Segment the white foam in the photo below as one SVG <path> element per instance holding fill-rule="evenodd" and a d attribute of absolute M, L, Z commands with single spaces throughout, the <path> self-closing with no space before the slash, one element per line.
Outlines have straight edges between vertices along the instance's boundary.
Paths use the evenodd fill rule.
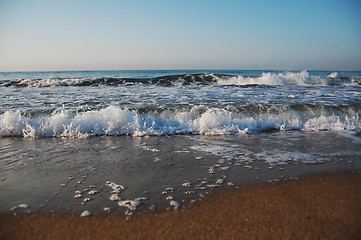
<path fill-rule="evenodd" d="M 93 191 L 89 191 L 88 194 L 91 195 L 95 195 L 99 192 L 95 190 L 91 190 Z"/>
<path fill-rule="evenodd" d="M 184 187 L 191 187 L 191 183 L 189 182 L 185 182 L 181 185 Z"/>
<path fill-rule="evenodd" d="M 0 136 L 46 137 L 82 137 L 102 135 L 129 135 L 136 136 L 155 135 L 194 134 L 215 135 L 252 133 L 270 130 L 289 130 L 294 129 L 310 131 L 327 130 L 361 130 L 361 123 L 359 119 L 359 113 L 351 108 L 342 110 L 326 110 L 322 107 L 314 109 L 298 111 L 289 108 L 275 107 L 276 113 L 271 111 L 254 113 L 250 112 L 238 112 L 217 108 L 196 106 L 188 110 L 166 111 L 160 115 L 140 115 L 134 109 L 133 111 L 112 106 L 103 109 L 79 113 L 73 113 L 66 110 L 56 111 L 50 115 L 36 117 L 35 119 L 24 116 L 20 111 L 6 111 L 0 115 Z M 148 151 L 158 152 L 158 149 L 145 146 L 140 146 Z"/>
<path fill-rule="evenodd" d="M 28 206 L 30 205 L 26 204 L 22 203 L 24 204 L 20 204 L 11 208 L 10 211 L 13 211 L 19 208 L 21 208 L 26 209 L 30 207 Z"/>
<path fill-rule="evenodd" d="M 253 153 L 248 150 L 244 149 L 241 145 L 235 145 L 222 141 L 218 141 L 211 144 L 209 143 L 198 140 L 201 144 L 193 146 L 190 148 L 198 151 L 207 152 L 220 157 L 219 164 L 214 165 L 209 168 L 208 171 L 209 174 L 215 174 L 216 170 L 215 168 L 219 168 L 220 171 L 226 171 L 230 168 L 227 166 L 223 166 L 220 164 L 225 164 L 227 160 L 250 161 L 252 161 L 248 156 Z"/>
<path fill-rule="evenodd" d="M 287 152 L 276 150 L 278 151 L 265 151 L 256 155 L 259 159 L 263 160 L 271 166 L 282 165 L 284 165 L 292 162 L 296 163 L 300 163 L 315 164 L 322 163 L 326 161 L 324 157 L 322 155 L 318 154 L 307 153 L 297 152 Z"/>
<path fill-rule="evenodd" d="M 258 77 L 252 77 L 236 76 L 228 78 L 218 78 L 216 82 L 220 85 L 235 85 L 239 86 L 250 85 L 286 85 L 307 86 L 312 85 L 323 86 L 327 86 L 327 79 L 322 78 L 318 76 L 310 76 L 307 70 L 302 71 L 298 72 L 272 73 L 268 72 L 266 73 L 262 73 L 262 76 Z"/>
<path fill-rule="evenodd" d="M 355 115 L 356 119 L 355 118 L 351 118 L 351 120 L 346 114 L 345 119 L 341 120 L 342 119 L 338 116 L 332 115 L 331 116 L 327 116 L 321 115 L 320 117 L 312 118 L 306 121 L 303 128 L 305 130 L 311 131 L 328 130 L 339 131 L 351 129 L 359 129 L 360 127 L 361 126 L 357 115 Z"/>
<path fill-rule="evenodd" d="M 328 78 L 337 78 L 338 74 L 337 72 L 334 72 L 330 74 L 329 73 Z"/>
<path fill-rule="evenodd" d="M 82 197 L 82 195 L 78 193 L 75 195 L 74 194 L 74 198 L 77 199 Z"/>
<path fill-rule="evenodd" d="M 95 78 L 46 78 L 44 79 L 16 79 L 17 84 L 15 84 L 19 86 L 36 87 L 55 87 L 74 86 L 79 85 L 87 81 L 93 81 L 97 79 Z"/>
<path fill-rule="evenodd" d="M 223 184 L 224 180 L 225 179 L 217 179 L 216 184 Z"/>
<path fill-rule="evenodd" d="M 87 210 L 86 210 L 82 212 L 80 216 L 81 217 L 88 217 L 92 214 Z"/>
<path fill-rule="evenodd" d="M 138 201 L 144 201 L 148 199 L 145 197 L 139 197 L 133 200 Z"/>
<path fill-rule="evenodd" d="M 121 199 L 118 194 L 111 194 L 110 198 L 108 199 L 111 201 L 120 201 Z"/>
<path fill-rule="evenodd" d="M 107 181 L 106 184 L 106 186 L 112 188 L 113 191 L 110 193 L 114 194 L 117 194 L 124 190 L 126 188 L 123 186 L 110 181 Z"/>
<path fill-rule="evenodd" d="M 172 199 L 169 203 L 171 207 L 172 206 L 174 210 L 178 210 L 180 206 L 180 205 L 177 201 L 173 200 Z"/>
<path fill-rule="evenodd" d="M 124 207 L 129 208 L 127 209 L 134 211 L 132 210 L 136 210 L 137 206 L 138 206 L 142 203 L 140 201 L 136 200 L 125 200 L 123 201 L 119 201 L 118 204 L 120 207 Z"/>

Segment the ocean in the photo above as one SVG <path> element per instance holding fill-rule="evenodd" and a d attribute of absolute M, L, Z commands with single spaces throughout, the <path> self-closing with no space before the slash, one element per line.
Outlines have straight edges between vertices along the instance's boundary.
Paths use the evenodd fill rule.
<path fill-rule="evenodd" d="M 197 202 L 215 189 L 291 179 L 318 172 L 361 171 L 361 71 L 321 71 L 201 70 L 154 70 L 138 71 L 70 71 L 48 72 L 0 72 L 0 212 L 23 211 L 64 211 L 79 212 L 86 208 L 97 214 L 103 214 L 107 211 L 132 213 L 136 208 L 146 210 L 173 208 Z M 18 204 L 26 204 L 24 209 Z"/>
<path fill-rule="evenodd" d="M 358 133 L 360 129 L 361 72 L 335 72 L 303 71 L 299 72 L 259 71 L 91 71 L 87 72 L 44 72 L 0 73 L 1 104 L 0 137 L 76 137 L 122 135 L 139 136 L 193 134 L 213 135 L 295 130 L 305 131 L 346 130 Z"/>

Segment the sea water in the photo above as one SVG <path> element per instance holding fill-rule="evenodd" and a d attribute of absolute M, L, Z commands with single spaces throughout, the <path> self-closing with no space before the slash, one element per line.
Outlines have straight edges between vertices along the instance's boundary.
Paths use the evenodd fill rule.
<path fill-rule="evenodd" d="M 184 201 L 194 201 L 213 188 L 251 183 L 256 179 L 268 181 L 295 176 L 300 173 L 291 166 L 286 173 L 269 173 L 270 169 L 277 168 L 281 171 L 288 166 L 302 165 L 323 166 L 317 171 L 358 170 L 361 157 L 361 72 L 301 71 L 199 71 L 193 70 L 163 71 L 87 71 L 55 72 L 0 72 L 0 178 L 1 199 L 0 210 L 5 213 L 12 206 L 24 203 L 40 206 L 50 205 L 52 209 L 73 208 L 75 191 L 80 192 L 87 201 L 78 206 L 101 205 L 105 202 L 111 202 L 105 192 L 107 180 L 124 185 L 125 189 L 118 197 L 128 197 L 124 201 L 131 203 L 137 199 L 149 199 L 152 209 L 161 195 L 178 206 Z M 89 196 L 90 186 L 96 186 L 103 197 Z M 167 188 L 176 189 L 174 193 L 170 193 Z M 54 193 L 58 198 L 49 196 L 49 192 Z M 34 189 L 32 198 L 30 189 Z M 314 168 L 307 168 L 312 173 Z"/>
<path fill-rule="evenodd" d="M 281 131 L 288 130 L 314 131 L 333 130 L 348 130 L 356 133 L 360 132 L 361 86 L 361 72 L 328 72 L 302 71 L 298 72 L 252 71 L 98 71 L 94 72 L 46 72 L 0 73 L 0 137 L 73 137 L 115 135 L 145 136 L 151 135 L 202 134 L 211 135 L 245 133 L 256 133 L 273 130 Z"/>

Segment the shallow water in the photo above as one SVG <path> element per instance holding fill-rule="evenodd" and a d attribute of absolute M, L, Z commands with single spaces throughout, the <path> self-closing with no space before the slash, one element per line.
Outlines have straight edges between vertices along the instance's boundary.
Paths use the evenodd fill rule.
<path fill-rule="evenodd" d="M 105 185 L 108 180 L 126 188 L 118 194 L 124 200 L 131 200 L 141 197 L 147 197 L 135 212 L 159 210 L 171 208 L 169 195 L 183 207 L 197 201 L 223 188 L 239 186 L 239 187 L 267 182 L 276 182 L 288 179 L 293 179 L 315 173 L 328 172 L 361 171 L 361 140 L 354 136 L 349 137 L 348 133 L 287 131 L 255 134 L 241 134 L 220 136 L 185 135 L 144 137 L 116 136 L 91 137 L 83 139 L 63 138 L 0 138 L 1 154 L 0 210 L 1 214 L 10 213 L 12 207 L 25 203 L 29 205 L 29 209 L 17 209 L 13 212 L 21 213 L 29 210 L 39 212 L 71 212 L 79 215 L 84 209 L 98 215 L 109 214 L 102 208 L 109 207 L 112 213 L 125 213 L 127 209 L 119 207 L 117 203 L 109 200 L 112 189 Z M 74 198 L 76 190 L 81 191 L 82 198 Z M 88 195 L 91 190 L 99 191 L 97 195 Z M 92 200 L 82 205 L 85 198 Z"/>

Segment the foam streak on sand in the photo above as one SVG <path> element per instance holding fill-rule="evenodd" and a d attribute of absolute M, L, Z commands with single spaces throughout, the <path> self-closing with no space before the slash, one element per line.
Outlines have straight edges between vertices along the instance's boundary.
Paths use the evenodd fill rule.
<path fill-rule="evenodd" d="M 129 219 L 123 216 L 92 217 L 84 219 L 74 216 L 60 214 L 52 215 L 36 215 L 32 214 L 16 216 L 0 216 L 0 239 L 57 239 L 87 239 L 91 238 L 100 239 L 190 239 L 286 239 L 359 239 L 361 235 L 361 174 L 329 174 L 309 177 L 303 180 L 289 181 L 274 185 L 266 185 L 251 187 L 244 190 L 237 189 L 224 191 L 195 206 L 179 211 L 172 211 L 136 216 Z"/>

